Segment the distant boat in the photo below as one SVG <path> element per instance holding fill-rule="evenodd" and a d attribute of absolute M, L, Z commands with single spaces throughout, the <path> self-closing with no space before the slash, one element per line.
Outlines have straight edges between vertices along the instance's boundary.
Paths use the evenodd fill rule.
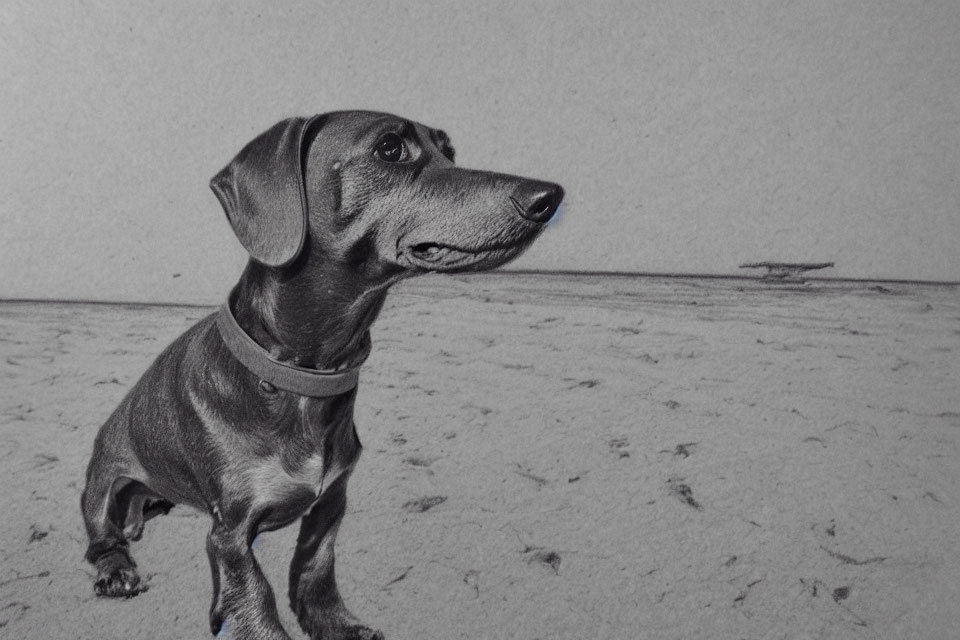
<path fill-rule="evenodd" d="M 741 264 L 739 268 L 766 268 L 767 272 L 761 278 L 765 280 L 784 280 L 794 282 L 803 282 L 803 278 L 799 275 L 807 271 L 834 267 L 834 262 L 816 263 L 789 263 L 767 262 Z"/>

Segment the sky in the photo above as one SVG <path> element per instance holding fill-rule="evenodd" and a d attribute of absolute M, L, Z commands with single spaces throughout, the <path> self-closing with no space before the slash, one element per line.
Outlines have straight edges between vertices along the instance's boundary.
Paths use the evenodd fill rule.
<path fill-rule="evenodd" d="M 8 0 L 0 29 L 0 297 L 213 303 L 224 299 L 246 259 L 207 183 L 247 141 L 284 117 L 353 108 L 393 112 L 449 132 L 460 165 L 555 180 L 568 192 L 560 217 L 513 269 L 741 274 L 738 264 L 765 260 L 836 262 L 826 276 L 960 281 L 960 81 L 960 2 L 940 1 L 675 2 L 354 2 L 56 2 Z"/>

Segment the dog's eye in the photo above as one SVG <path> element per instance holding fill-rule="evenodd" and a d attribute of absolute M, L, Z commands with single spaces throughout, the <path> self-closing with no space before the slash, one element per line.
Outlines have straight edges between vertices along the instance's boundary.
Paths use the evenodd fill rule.
<path fill-rule="evenodd" d="M 407 148 L 400 136 L 394 133 L 388 133 L 381 138 L 376 146 L 375 155 L 381 160 L 388 162 L 401 162 L 409 158 L 409 154 Z"/>

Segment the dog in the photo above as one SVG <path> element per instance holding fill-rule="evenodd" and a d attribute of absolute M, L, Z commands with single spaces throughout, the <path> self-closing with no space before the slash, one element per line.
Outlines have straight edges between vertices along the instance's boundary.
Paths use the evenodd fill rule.
<path fill-rule="evenodd" d="M 128 545 L 141 537 L 145 521 L 181 503 L 203 511 L 213 518 L 206 545 L 212 573 L 213 595 L 209 617 L 211 633 L 219 634 L 227 620 L 231 637 L 262 640 L 289 639 L 278 620 L 274 596 L 250 548 L 256 535 L 302 520 L 289 574 L 289 602 L 304 632 L 314 640 L 382 639 L 382 635 L 353 617 L 338 592 L 334 569 L 334 540 L 346 507 L 346 484 L 362 450 L 353 419 L 358 370 L 370 351 L 369 329 L 383 307 L 388 287 L 405 278 L 429 272 L 462 272 L 494 269 L 521 254 L 542 231 L 564 198 L 563 188 L 554 183 L 458 167 L 446 133 L 390 114 L 362 111 L 339 111 L 312 117 L 285 119 L 253 139 L 210 183 L 250 260 L 224 306 L 189 329 L 162 352 L 102 426 L 96 437 L 80 504 L 89 541 L 85 559 L 96 567 L 95 594 L 106 597 L 131 597 L 145 590 Z"/>

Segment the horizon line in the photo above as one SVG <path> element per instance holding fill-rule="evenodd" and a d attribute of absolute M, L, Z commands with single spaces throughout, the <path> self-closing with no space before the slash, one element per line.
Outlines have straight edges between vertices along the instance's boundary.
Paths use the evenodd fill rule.
<path fill-rule="evenodd" d="M 773 282 L 791 282 L 795 283 L 813 280 L 839 282 L 910 284 L 938 286 L 960 286 L 960 280 L 939 280 L 911 279 L 880 277 L 863 277 L 859 278 L 831 276 L 803 276 L 796 280 L 784 280 L 768 278 L 763 275 L 755 275 L 708 273 L 659 272 L 601 270 L 595 271 L 571 270 L 560 269 L 554 270 L 522 269 L 500 269 L 482 273 L 492 275 L 506 275 L 510 274 L 525 275 L 605 276 L 612 277 L 642 277 L 657 278 L 722 279 L 755 280 Z"/>
<path fill-rule="evenodd" d="M 960 281 L 949 281 L 885 278 L 858 278 L 815 276 L 804 277 L 798 280 L 766 278 L 760 275 L 717 274 L 657 272 L 605 271 L 514 269 L 497 270 L 493 271 L 456 273 L 451 275 L 473 277 L 496 276 L 522 276 L 526 275 L 539 276 L 591 277 L 643 278 L 751 280 L 771 284 L 800 284 L 810 281 L 841 283 L 866 283 L 956 287 L 960 285 Z M 100 305 L 128 305 L 144 307 L 171 307 L 208 308 L 217 307 L 220 303 L 175 302 L 167 301 L 141 301 L 98 299 L 85 299 L 0 297 L 0 304 L 77 304 Z"/>

